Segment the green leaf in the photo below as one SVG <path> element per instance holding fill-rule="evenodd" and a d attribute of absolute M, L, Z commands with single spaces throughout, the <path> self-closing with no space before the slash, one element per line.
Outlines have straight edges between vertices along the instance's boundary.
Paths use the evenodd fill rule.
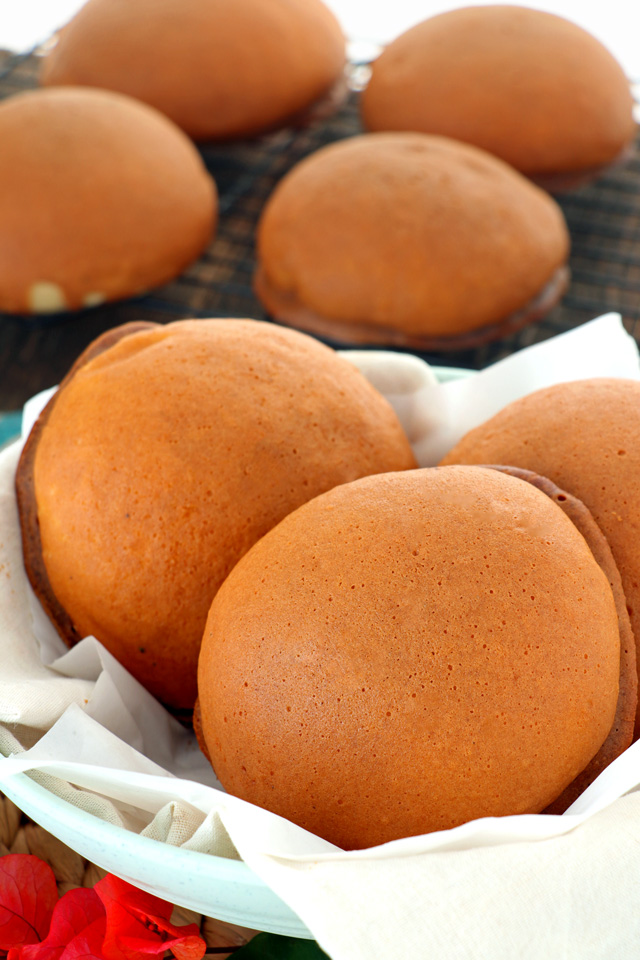
<path fill-rule="evenodd" d="M 327 955 L 314 941 L 266 933 L 261 933 L 256 936 L 248 943 L 233 953 L 233 960 L 327 960 Z"/>

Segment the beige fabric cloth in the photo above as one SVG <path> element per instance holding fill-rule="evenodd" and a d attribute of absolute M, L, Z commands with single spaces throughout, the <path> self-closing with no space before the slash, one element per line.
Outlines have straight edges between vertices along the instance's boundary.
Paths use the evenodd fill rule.
<path fill-rule="evenodd" d="M 630 750 L 603 774 L 566 817 L 517 817 L 475 822 L 445 833 L 400 841 L 369 851 L 346 854 L 285 821 L 224 794 L 194 742 L 92 637 L 67 652 L 32 599 L 23 569 L 13 482 L 19 444 L 0 452 L 0 786 L 25 769 L 49 790 L 106 822 L 174 846 L 230 858 L 241 856 L 299 915 L 334 960 L 368 960 L 373 956 L 437 957 L 441 960 L 512 960 L 516 958 L 579 960 L 636 960 L 640 952 L 640 793 L 631 793 L 640 783 L 640 744 Z M 461 434 L 515 397 L 558 380 L 600 375 L 640 377 L 637 349 L 615 318 L 606 318 L 513 357 L 478 377 L 437 388 L 421 361 L 396 355 L 353 353 L 352 358 L 389 397 L 401 417 L 422 465 L 432 464 Z"/>
<path fill-rule="evenodd" d="M 640 794 L 636 793 L 613 804 L 570 833 L 549 840 L 462 851 L 375 860 L 342 860 L 339 875 L 333 862 L 293 862 L 272 857 L 259 866 L 271 885 L 285 896 L 311 929 L 319 932 L 321 945 L 333 957 L 342 960 L 370 960 L 375 957 L 456 960 L 636 960 L 640 953 Z"/>

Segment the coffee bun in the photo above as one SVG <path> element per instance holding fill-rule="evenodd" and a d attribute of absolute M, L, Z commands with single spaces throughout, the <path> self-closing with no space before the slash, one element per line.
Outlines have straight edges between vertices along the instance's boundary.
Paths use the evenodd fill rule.
<path fill-rule="evenodd" d="M 453 826 L 475 818 L 542 811 L 568 788 L 598 753 L 616 723 L 620 685 L 620 624 L 627 620 L 622 599 L 619 617 L 607 573 L 602 570 L 583 534 L 560 508 L 567 498 L 555 487 L 545 493 L 531 483 L 488 468 L 450 467 L 371 477 L 335 489 L 298 509 L 255 545 L 235 568 L 213 601 L 204 636 L 198 670 L 200 733 L 216 773 L 229 792 L 283 816 L 342 847 L 358 848 Z"/>
<path fill-rule="evenodd" d="M 211 238 L 217 218 L 217 196 L 215 187 L 191 141 L 159 112 L 122 95 L 87 89 L 57 89 L 22 93 L 0 103 L 0 249 L 0 311 L 34 313 L 72 310 L 138 294 L 172 279 L 201 253 Z"/>
<path fill-rule="evenodd" d="M 334 85 L 344 85 L 345 39 L 337 19 L 320 0 L 138 0 L 89 0 L 62 31 L 57 45 L 43 62 L 41 81 L 44 85 L 75 84 L 103 87 L 133 96 L 159 109 L 197 141 L 251 136 L 286 124 L 332 94 Z"/>
<path fill-rule="evenodd" d="M 245 320 L 206 320 L 124 326 L 101 337 L 78 362 L 41 416 L 23 452 L 16 478 L 27 572 L 35 591 L 69 645 L 92 633 L 157 697 L 174 708 L 191 710 L 195 699 L 198 649 L 211 600 L 227 574 L 251 545 L 294 508 L 334 486 L 371 473 L 415 467 L 412 450 L 391 407 L 351 364 L 311 338 L 264 323 Z"/>
<path fill-rule="evenodd" d="M 560 175 L 559 187 L 571 185 L 572 178 L 582 179 L 596 174 L 620 157 L 629 147 L 635 131 L 629 82 L 617 61 L 601 43 L 576 24 L 549 13 L 517 6 L 500 5 L 461 8 L 431 17 L 408 30 L 389 45 L 373 65 L 371 80 L 361 99 L 363 123 L 370 130 L 413 130 L 453 137 L 490 151 L 526 174 L 554 185 L 548 178 Z"/>
<path fill-rule="evenodd" d="M 268 311 L 278 320 L 339 341 L 389 343 L 433 350 L 460 347 L 498 336 L 544 314 L 563 293 L 567 282 L 568 232 L 559 206 L 545 193 L 496 158 L 473 147 L 444 138 L 412 133 L 384 133 L 354 137 L 326 147 L 301 162 L 282 180 L 267 203 L 258 226 L 257 240 L 259 264 L 254 288 Z"/>
<path fill-rule="evenodd" d="M 640 639 L 640 539 L 636 532 L 640 519 L 640 381 L 602 378 L 560 384 L 533 393 L 509 405 L 494 417 L 467 434 L 443 460 L 444 464 L 497 462 L 512 464 L 544 474 L 585 503 L 607 539 L 619 570 L 627 602 L 637 650 Z M 636 723 L 636 736 L 640 735 L 640 715 Z"/>

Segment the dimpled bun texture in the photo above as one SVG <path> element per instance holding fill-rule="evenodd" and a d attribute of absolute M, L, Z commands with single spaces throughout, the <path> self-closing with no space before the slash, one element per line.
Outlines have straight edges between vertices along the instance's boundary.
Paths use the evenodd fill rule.
<path fill-rule="evenodd" d="M 584 502 L 607 539 L 619 570 L 626 598 L 638 657 L 640 636 L 640 538 L 637 532 L 640 521 L 640 381 L 601 378 L 561 384 L 535 392 L 509 405 L 487 422 L 468 433 L 445 457 L 443 463 L 503 463 L 525 468 L 546 475 L 558 485 Z M 636 739 L 640 734 L 640 713 L 636 720 Z"/>
<path fill-rule="evenodd" d="M 197 656 L 209 605 L 224 578 L 249 547 L 288 513 L 324 490 L 368 474 L 416 466 L 410 446 L 390 406 L 351 364 L 311 338 L 264 323 L 242 320 L 180 321 L 126 336 L 76 371 L 60 391 L 37 444 L 34 475 L 43 557 L 52 590 L 81 636 L 93 634 L 144 684 L 165 703 L 188 710 L 195 701 Z"/>
<path fill-rule="evenodd" d="M 283 301 L 323 317 L 339 331 L 341 323 L 399 329 L 410 336 L 453 336 L 502 320 L 534 299 L 565 263 L 569 245 L 567 227 L 558 205 L 545 193 L 502 162 L 478 149 L 443 138 L 411 133 L 382 133 L 354 137 L 323 148 L 301 162 L 282 180 L 267 203 L 258 228 L 258 268 L 256 289 L 270 313 L 289 323 Z"/>
<path fill-rule="evenodd" d="M 76 84 L 104 87 L 126 93 L 159 108 L 196 140 L 238 137 L 256 134 L 281 124 L 322 98 L 343 74 L 345 62 L 345 39 L 338 21 L 320 0 L 118 0 L 89 0 L 63 30 L 57 45 L 43 63 L 41 81 L 45 85 Z"/>
<path fill-rule="evenodd" d="M 217 216 L 217 196 L 215 187 L 191 141 L 160 113 L 125 96 L 89 89 L 54 89 L 25 92 L 0 103 L 0 311 L 35 314 L 77 309 L 137 294 L 172 279 L 200 254 L 210 240 Z"/>
<path fill-rule="evenodd" d="M 229 792 L 279 814 L 344 848 L 360 848 L 411 835 L 448 828 L 477 817 L 542 811 L 577 775 L 597 751 L 611 728 L 618 694 L 619 636 L 611 588 L 583 538 L 557 505 L 532 485 L 488 469 L 456 467 L 371 477 L 337 488 L 291 514 L 244 557 L 218 593 L 208 617 L 199 666 L 199 695 L 203 735 L 215 771 Z"/>
<path fill-rule="evenodd" d="M 599 41 L 575 24 L 553 14 L 515 6 L 499 5 L 463 8 L 439 14 L 416 25 L 391 43 L 374 63 L 371 80 L 361 100 L 363 122 L 370 130 L 415 130 L 449 136 L 480 146 L 530 175 L 578 171 L 608 164 L 631 142 L 635 129 L 629 83 L 617 61 Z"/>

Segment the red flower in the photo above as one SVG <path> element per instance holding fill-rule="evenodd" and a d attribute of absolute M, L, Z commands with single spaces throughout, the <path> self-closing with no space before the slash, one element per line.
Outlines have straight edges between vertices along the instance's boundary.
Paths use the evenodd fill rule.
<path fill-rule="evenodd" d="M 162 957 L 169 949 L 178 960 L 200 960 L 205 953 L 206 944 L 199 934 L 199 927 L 195 924 L 177 927 L 169 922 L 174 907 L 161 899 L 138 889 L 112 875 L 108 875 L 93 888 L 104 904 L 107 921 L 102 951 L 104 960 L 148 960 L 152 957 Z"/>
<path fill-rule="evenodd" d="M 0 858 L 0 951 L 7 951 L 29 944 L 37 944 L 47 935 L 53 911 L 59 897 L 54 874 L 50 867 L 37 857 L 29 855 L 10 854 Z"/>
<path fill-rule="evenodd" d="M 109 874 L 92 889 L 74 889 L 59 899 L 55 878 L 51 868 L 37 857 L 28 855 L 7 855 L 0 858 L 0 956 L 10 960 L 152 960 L 162 958 L 167 951 L 172 951 L 177 960 L 201 960 L 207 948 L 196 924 L 179 927 L 170 924 L 173 905 L 144 892 Z"/>
<path fill-rule="evenodd" d="M 26 946 L 9 954 L 8 960 L 78 960 L 82 957 L 93 958 L 102 960 L 102 946 L 105 934 L 106 916 L 104 906 L 94 890 L 79 888 L 68 892 L 56 903 L 47 937 L 40 943 Z"/>

